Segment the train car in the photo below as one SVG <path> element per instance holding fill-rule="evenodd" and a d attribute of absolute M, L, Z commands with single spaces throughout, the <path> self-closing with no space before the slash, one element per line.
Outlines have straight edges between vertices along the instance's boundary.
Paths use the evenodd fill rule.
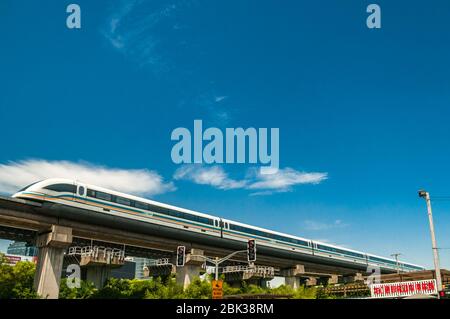
<path fill-rule="evenodd" d="M 350 260 L 356 264 L 366 265 L 366 267 L 368 263 L 367 261 L 367 257 L 365 253 L 361 252 L 324 243 L 316 241 L 312 243 L 315 256 L 320 256 L 325 257 L 342 260 L 346 260 L 346 261 Z"/>
<path fill-rule="evenodd" d="M 246 242 L 250 239 L 255 239 L 258 243 L 258 245 L 264 245 L 269 247 L 291 251 L 313 256 L 313 253 L 311 244 L 311 240 L 303 238 L 261 228 L 227 219 L 222 219 L 223 225 L 223 238 L 226 238 Z"/>
<path fill-rule="evenodd" d="M 196 239 L 207 240 L 212 244 L 233 249 L 243 247 L 250 238 L 257 241 L 259 251 L 275 256 L 300 258 L 311 261 L 321 260 L 326 263 L 357 266 L 360 270 L 370 265 L 379 266 L 382 270 L 393 271 L 400 267 L 404 271 L 423 270 L 423 267 L 402 262 L 398 264 L 393 260 L 357 251 L 265 229 L 227 219 L 182 208 L 80 182 L 66 179 L 47 179 L 27 186 L 16 193 L 12 197 L 42 202 L 56 207 L 53 211 L 59 214 L 72 214 L 71 218 L 82 219 L 91 222 L 95 221 L 101 224 L 107 223 L 127 229 L 143 230 L 164 235 L 171 238 Z"/>
<path fill-rule="evenodd" d="M 30 185 L 22 189 L 12 197 L 38 201 L 56 203 L 109 215 L 150 223 L 182 230 L 189 229 L 190 232 L 197 232 L 220 237 L 221 233 L 217 217 L 184 209 L 142 198 L 122 193 L 96 186 L 65 179 L 48 179 Z"/>

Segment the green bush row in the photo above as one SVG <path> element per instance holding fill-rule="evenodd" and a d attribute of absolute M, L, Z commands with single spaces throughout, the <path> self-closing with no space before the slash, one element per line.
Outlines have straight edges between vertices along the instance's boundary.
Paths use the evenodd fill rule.
<path fill-rule="evenodd" d="M 146 280 L 132 279 L 133 280 L 110 278 L 102 289 L 96 289 L 93 284 L 89 282 L 81 281 L 80 288 L 69 288 L 66 279 L 62 279 L 60 287 L 60 298 L 71 299 L 104 298 L 160 299 L 207 299 L 211 298 L 211 283 L 206 280 L 195 279 L 184 291 L 181 285 L 177 284 L 174 276 L 163 279 L 159 278 Z M 39 297 L 33 289 L 33 285 L 35 270 L 35 264 L 31 262 L 19 262 L 13 266 L 9 265 L 5 257 L 0 253 L 0 299 L 12 298 L 19 299 Z M 290 295 L 294 298 L 304 299 L 327 298 L 321 291 L 314 288 L 299 287 L 297 290 L 285 285 L 275 288 L 264 288 L 254 285 L 247 285 L 244 281 L 239 288 L 234 288 L 225 283 L 223 287 L 224 295 L 249 294 L 269 294 Z"/>

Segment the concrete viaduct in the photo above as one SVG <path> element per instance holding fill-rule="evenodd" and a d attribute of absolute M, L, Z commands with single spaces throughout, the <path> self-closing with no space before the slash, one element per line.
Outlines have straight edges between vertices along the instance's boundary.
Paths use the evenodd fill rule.
<path fill-rule="evenodd" d="M 229 249 L 215 246 L 205 242 L 195 242 L 181 238 L 164 238 L 155 233 L 145 233 L 110 227 L 96 223 L 92 223 L 88 220 L 79 220 L 75 214 L 57 215 L 47 209 L 45 203 L 41 203 L 0 196 L 0 238 L 30 242 L 39 248 L 37 267 L 34 285 L 39 295 L 45 298 L 58 298 L 60 281 L 62 274 L 64 256 L 69 247 L 82 245 L 94 241 L 114 247 L 124 247 L 127 256 L 154 258 L 173 258 L 177 246 L 186 245 L 188 253 L 185 267 L 171 268 L 168 272 L 176 272 L 177 281 L 185 286 L 191 281 L 193 276 L 199 275 L 204 260 L 195 257 L 199 255 L 222 257 L 233 251 Z M 286 284 L 296 287 L 303 282 L 310 285 L 316 284 L 318 280 L 334 283 L 358 280 L 363 280 L 362 274 L 366 271 L 361 265 L 350 265 L 325 263 L 319 263 L 306 259 L 294 259 L 258 253 L 257 265 L 274 267 L 275 274 L 286 278 Z M 167 270 L 167 267 L 154 267 L 150 270 L 150 275 L 157 275 Z M 246 256 L 242 254 L 234 259 L 234 264 L 246 263 Z M 225 276 L 232 280 L 233 263 L 229 263 L 225 269 L 232 270 Z M 241 279 L 246 277 L 241 275 Z"/>

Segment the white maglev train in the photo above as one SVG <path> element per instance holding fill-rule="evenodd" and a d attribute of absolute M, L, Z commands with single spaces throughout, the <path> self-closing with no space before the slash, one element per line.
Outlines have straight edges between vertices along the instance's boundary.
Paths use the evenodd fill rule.
<path fill-rule="evenodd" d="M 246 242 L 250 239 L 256 239 L 259 250 L 286 252 L 304 257 L 358 265 L 366 267 L 372 265 L 388 271 L 395 271 L 399 269 L 403 271 L 413 271 L 424 270 L 424 267 L 374 255 L 303 238 L 269 230 L 206 214 L 122 193 L 97 186 L 66 179 L 47 179 L 27 186 L 16 193 L 13 197 L 45 203 L 51 203 L 73 208 L 79 210 L 72 210 L 73 214 L 77 212 L 86 211 L 93 213 L 98 217 L 106 216 L 123 218 L 120 220 L 142 222 L 148 225 L 158 226 L 158 229 L 172 229 L 180 233 L 187 232 L 204 238 L 208 236 L 216 242 L 219 240 L 231 242 Z"/>

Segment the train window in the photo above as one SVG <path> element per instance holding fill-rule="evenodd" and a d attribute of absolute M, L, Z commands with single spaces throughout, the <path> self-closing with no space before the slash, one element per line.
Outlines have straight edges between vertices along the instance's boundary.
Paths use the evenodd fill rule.
<path fill-rule="evenodd" d="M 207 218 L 199 216 L 188 214 L 190 213 L 185 213 L 171 209 L 168 209 L 162 208 L 158 206 L 136 202 L 135 207 L 152 211 L 170 216 L 171 216 L 184 219 L 202 223 L 205 224 L 214 225 L 214 220 L 212 219 Z"/>
<path fill-rule="evenodd" d="M 101 199 L 107 201 L 111 201 L 111 195 L 106 193 L 97 191 L 95 195 L 96 195 L 96 198 Z"/>
<path fill-rule="evenodd" d="M 95 191 L 90 189 L 87 189 L 87 196 L 91 197 L 95 197 Z"/>
<path fill-rule="evenodd" d="M 316 248 L 321 249 L 323 250 L 337 253 L 354 257 L 363 258 L 363 255 L 361 254 L 336 248 L 318 244 Z"/>
<path fill-rule="evenodd" d="M 31 184 L 30 184 L 19 190 L 19 192 L 21 192 L 34 185 L 40 181 L 36 182 L 35 182 Z"/>
<path fill-rule="evenodd" d="M 115 202 L 122 205 L 130 206 L 131 204 L 130 200 L 129 199 L 117 196 Z"/>
<path fill-rule="evenodd" d="M 135 202 L 135 207 L 141 209 L 148 210 L 149 208 L 147 204 L 139 202 Z"/>
<path fill-rule="evenodd" d="M 79 186 L 78 191 L 78 193 L 80 196 L 84 196 L 85 192 L 85 188 L 83 186 Z"/>
<path fill-rule="evenodd" d="M 75 193 L 76 191 L 76 186 L 71 184 L 52 184 L 54 185 L 49 185 L 43 188 L 46 189 L 51 190 L 57 192 L 64 192 Z"/>

